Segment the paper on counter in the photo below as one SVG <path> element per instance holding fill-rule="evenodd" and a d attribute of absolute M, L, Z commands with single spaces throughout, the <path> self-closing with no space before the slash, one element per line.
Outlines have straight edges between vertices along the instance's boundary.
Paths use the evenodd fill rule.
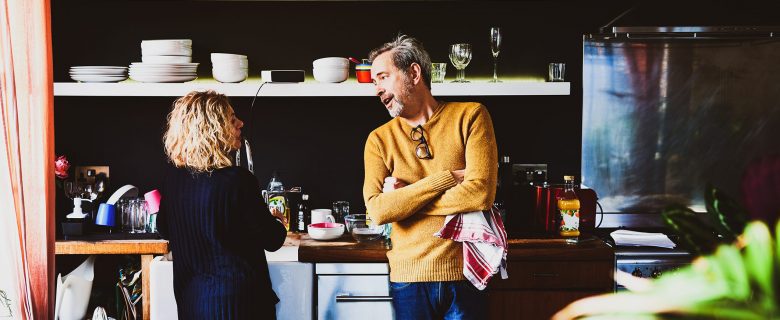
<path fill-rule="evenodd" d="M 610 234 L 614 240 L 616 245 L 625 246 L 650 246 L 666 248 L 675 248 L 675 243 L 670 240 L 664 233 L 651 233 L 626 230 L 616 230 Z"/>

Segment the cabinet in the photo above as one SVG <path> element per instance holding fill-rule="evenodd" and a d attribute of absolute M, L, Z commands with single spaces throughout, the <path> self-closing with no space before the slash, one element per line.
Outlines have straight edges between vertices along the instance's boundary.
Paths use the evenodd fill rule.
<path fill-rule="evenodd" d="M 336 319 L 361 319 L 369 317 L 373 320 L 392 320 L 394 317 L 389 285 L 389 266 L 384 263 L 318 263 L 315 268 L 316 274 L 317 320 Z"/>
<path fill-rule="evenodd" d="M 572 302 L 587 296 L 611 292 L 614 287 L 613 277 L 614 269 L 614 256 L 611 248 L 599 240 L 568 247 L 552 240 L 510 240 L 510 253 L 507 269 L 509 275 L 508 279 L 494 278 L 488 287 L 490 319 L 548 319 L 556 312 Z M 538 245 L 543 242 L 549 242 L 546 248 Z M 518 245 L 521 241 L 525 245 Z M 511 242 L 515 242 L 514 248 Z"/>

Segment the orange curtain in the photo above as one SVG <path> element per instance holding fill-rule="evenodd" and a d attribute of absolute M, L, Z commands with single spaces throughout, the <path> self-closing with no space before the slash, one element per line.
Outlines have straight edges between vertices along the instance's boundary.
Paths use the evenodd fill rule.
<path fill-rule="evenodd" d="M 50 18 L 50 0 L 0 0 L 0 103 L 0 200 L 0 260 L 6 260 L 0 263 L 0 316 L 13 312 L 11 319 L 50 319 L 53 314 L 54 280 L 54 152 L 52 64 Z"/>

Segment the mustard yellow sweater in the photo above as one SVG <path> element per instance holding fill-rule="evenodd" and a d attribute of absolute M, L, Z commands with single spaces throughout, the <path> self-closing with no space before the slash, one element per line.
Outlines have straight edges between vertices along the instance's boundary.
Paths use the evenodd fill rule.
<path fill-rule="evenodd" d="M 453 281 L 466 279 L 463 275 L 463 255 L 461 243 L 432 236 L 443 226 L 446 215 L 489 209 L 494 200 L 497 175 L 497 153 L 492 121 L 485 107 L 477 103 L 462 103 L 450 102 L 442 105 L 423 126 L 425 136 L 432 154 L 433 159 L 418 159 L 414 152 L 418 141 L 412 141 L 410 135 L 413 127 L 401 118 L 395 118 L 371 132 L 366 142 L 364 155 L 365 173 L 363 193 L 368 213 L 377 224 L 393 223 L 391 237 L 393 248 L 388 253 L 391 282 Z M 410 185 L 387 193 L 382 193 L 384 178 L 389 176 L 394 177 Z M 458 185 L 449 171 L 465 169 L 464 181 Z"/>

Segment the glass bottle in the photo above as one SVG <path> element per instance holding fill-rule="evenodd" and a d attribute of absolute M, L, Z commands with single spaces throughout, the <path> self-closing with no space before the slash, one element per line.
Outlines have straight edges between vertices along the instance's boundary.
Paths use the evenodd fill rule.
<path fill-rule="evenodd" d="M 288 202 L 284 191 L 284 187 L 281 181 L 279 180 L 277 172 L 274 172 L 272 177 L 268 184 L 267 189 L 268 203 L 269 210 L 275 208 L 282 213 L 285 218 L 288 222 L 285 225 L 287 231 L 290 231 L 290 209 L 288 206 Z"/>
<path fill-rule="evenodd" d="M 309 198 L 308 194 L 302 194 L 300 203 L 298 204 L 297 227 L 297 232 L 308 232 L 307 226 L 310 221 L 310 212 L 308 206 L 308 198 Z"/>
<path fill-rule="evenodd" d="M 559 235 L 565 239 L 567 243 L 576 244 L 580 235 L 579 226 L 579 219 L 580 202 L 574 190 L 574 176 L 564 176 L 564 190 L 558 197 L 557 204 L 560 215 Z"/>

